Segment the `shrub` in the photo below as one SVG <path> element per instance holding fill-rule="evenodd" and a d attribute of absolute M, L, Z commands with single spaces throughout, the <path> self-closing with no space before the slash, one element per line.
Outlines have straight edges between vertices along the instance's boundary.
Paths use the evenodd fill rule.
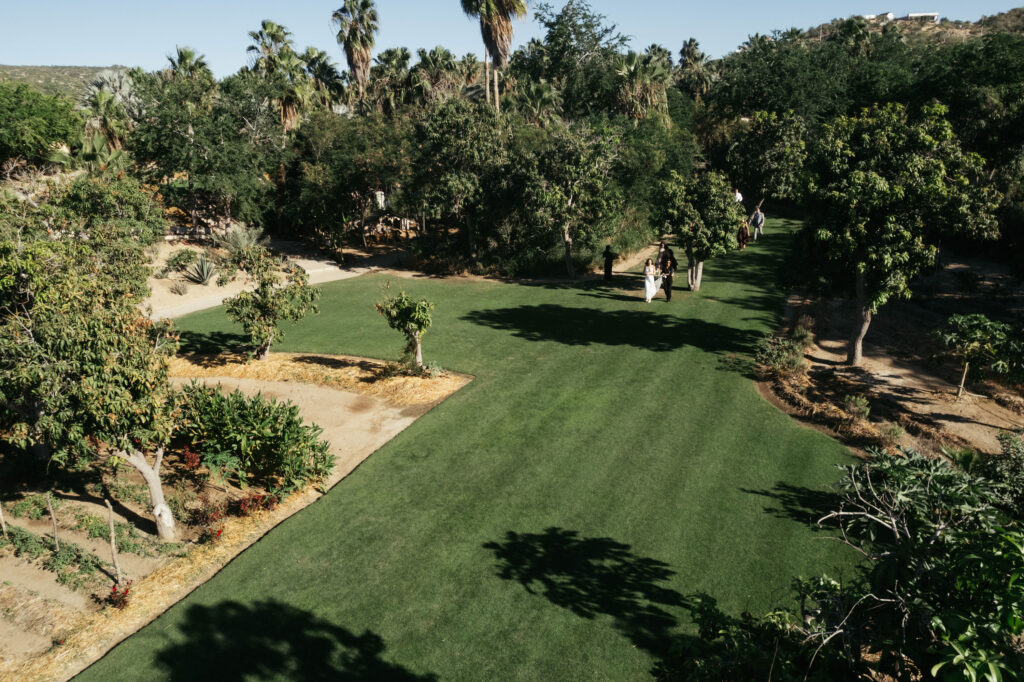
<path fill-rule="evenodd" d="M 844 409 L 854 420 L 859 419 L 866 420 L 870 412 L 870 406 L 866 397 L 862 395 L 849 395 L 844 398 L 843 405 Z"/>
<path fill-rule="evenodd" d="M 280 500 L 277 496 L 265 493 L 257 493 L 253 492 L 248 494 L 234 503 L 234 512 L 241 517 L 249 516 L 259 511 L 268 511 L 273 509 L 278 505 Z"/>
<path fill-rule="evenodd" d="M 182 272 L 190 265 L 196 262 L 198 255 L 195 251 L 188 249 L 178 249 L 171 254 L 167 260 L 166 267 L 170 270 Z"/>
<path fill-rule="evenodd" d="M 49 514 L 47 502 L 47 496 L 44 494 L 36 494 L 23 499 L 11 506 L 11 513 L 16 517 L 22 517 L 34 520 L 38 520 L 43 518 Z M 63 500 L 54 496 L 52 499 L 52 505 L 55 511 L 63 505 Z"/>
<path fill-rule="evenodd" d="M 250 228 L 243 225 L 234 225 L 218 239 L 218 244 L 227 250 L 231 261 L 243 268 L 248 261 L 253 259 L 256 254 L 269 240 L 264 234 L 262 229 L 254 227 Z"/>
<path fill-rule="evenodd" d="M 1024 438 L 1021 433 L 1001 432 L 998 436 L 1001 447 L 1001 454 L 991 459 L 988 463 L 986 475 L 990 478 L 1002 484 L 1006 491 L 1007 505 L 1015 516 L 1020 519 L 1024 519 Z"/>
<path fill-rule="evenodd" d="M 170 292 L 179 295 L 185 295 L 189 289 L 188 285 L 184 282 L 180 281 L 175 281 L 169 288 Z"/>
<path fill-rule="evenodd" d="M 886 422 L 879 428 L 879 444 L 884 448 L 888 450 L 892 450 L 899 447 L 906 433 L 900 425 L 893 422 Z"/>
<path fill-rule="evenodd" d="M 814 335 L 813 330 L 813 319 L 806 315 L 801 315 L 796 324 L 790 332 L 789 337 L 791 340 L 805 350 L 813 344 Z"/>
<path fill-rule="evenodd" d="M 123 589 L 119 589 L 119 585 L 115 584 L 107 598 L 107 603 L 121 611 L 129 606 L 131 585 L 134 582 L 130 579 Z"/>
<path fill-rule="evenodd" d="M 236 476 L 243 486 L 253 480 L 277 485 L 284 490 L 296 489 L 312 481 L 325 478 L 333 468 L 333 457 L 330 453 L 328 443 L 320 438 L 321 427 L 303 424 L 296 405 L 259 396 L 247 397 L 237 390 L 229 394 L 193 382 L 182 390 L 182 405 L 181 432 L 193 446 L 201 450 L 204 465 L 223 476 Z"/>
<path fill-rule="evenodd" d="M 961 470 L 967 473 L 977 474 L 983 469 L 985 460 L 979 452 L 969 447 L 954 447 L 942 446 L 939 451 Z"/>
<path fill-rule="evenodd" d="M 204 256 L 187 267 L 184 273 L 185 277 L 196 284 L 205 285 L 212 279 L 217 270 L 216 266 Z"/>
<path fill-rule="evenodd" d="M 805 366 L 802 347 L 792 339 L 780 337 L 768 332 L 760 342 L 756 351 L 755 360 L 762 374 L 770 376 L 784 376 L 801 371 Z"/>

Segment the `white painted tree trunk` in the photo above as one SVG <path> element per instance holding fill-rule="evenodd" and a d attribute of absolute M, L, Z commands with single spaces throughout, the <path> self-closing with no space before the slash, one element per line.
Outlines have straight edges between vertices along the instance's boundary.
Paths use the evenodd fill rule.
<path fill-rule="evenodd" d="M 485 82 L 484 87 L 486 102 L 489 105 L 491 101 L 490 94 L 490 75 L 489 56 L 489 52 L 485 47 L 484 56 L 484 60 Z"/>
<path fill-rule="evenodd" d="M 421 337 L 420 333 L 415 333 L 413 338 L 415 342 L 415 360 L 417 367 L 423 367 L 422 350 L 421 341 Z"/>
<path fill-rule="evenodd" d="M 687 268 L 688 284 L 690 291 L 699 291 L 702 279 L 703 267 L 703 261 L 690 261 Z"/>
<path fill-rule="evenodd" d="M 166 503 L 162 487 L 159 471 L 165 449 L 161 448 L 157 451 L 155 463 L 151 466 L 146 459 L 144 454 L 136 450 L 122 456 L 139 471 L 146 483 L 149 492 L 159 539 L 164 542 L 172 542 L 175 538 L 175 526 L 173 514 Z"/>

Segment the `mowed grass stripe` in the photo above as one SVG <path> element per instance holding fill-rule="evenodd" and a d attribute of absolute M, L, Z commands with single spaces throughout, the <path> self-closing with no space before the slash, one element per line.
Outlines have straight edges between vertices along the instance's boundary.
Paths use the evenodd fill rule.
<path fill-rule="evenodd" d="M 842 446 L 798 425 L 757 396 L 750 379 L 722 360 L 749 358 L 760 335 L 778 321 L 784 296 L 771 282 L 787 241 L 778 223 L 769 223 L 769 238 L 743 252 L 707 263 L 703 292 L 645 305 L 638 296 L 639 278 L 620 277 L 624 291 L 595 282 L 575 287 L 421 280 L 391 282 L 436 303 L 435 327 L 425 338 L 425 357 L 477 379 L 405 430 L 317 503 L 280 526 L 182 603 L 120 646 L 82 676 L 85 680 L 165 679 L 233 670 L 263 679 L 362 672 L 404 680 L 430 672 L 445 680 L 644 679 L 668 636 L 688 628 L 684 608 L 655 603 L 679 624 L 657 625 L 653 640 L 638 631 L 640 602 L 629 568 L 656 559 L 672 574 L 647 581 L 670 597 L 706 591 L 730 611 L 766 609 L 784 598 L 791 577 L 845 561 L 835 543 L 819 541 L 804 521 L 765 512 L 779 503 L 759 493 L 782 483 L 816 491 L 836 478 L 834 465 L 848 460 Z M 402 341 L 372 310 L 385 279 L 374 275 L 324 286 L 320 315 L 292 326 L 279 350 L 395 357 Z M 509 531 L 531 540 L 536 574 L 549 582 L 524 585 L 498 577 L 499 561 L 489 542 L 502 546 Z M 562 545 L 545 545 L 547 527 L 576 532 L 578 538 L 609 538 L 608 551 L 593 562 L 562 566 L 542 560 Z M 218 309 L 180 320 L 186 339 L 215 332 L 238 333 Z M 211 645 L 195 633 L 231 629 Z"/>

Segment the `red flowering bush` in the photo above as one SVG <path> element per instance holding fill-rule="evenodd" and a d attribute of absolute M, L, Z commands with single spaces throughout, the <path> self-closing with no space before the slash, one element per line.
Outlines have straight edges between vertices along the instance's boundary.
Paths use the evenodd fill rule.
<path fill-rule="evenodd" d="M 134 581 L 130 580 L 124 585 L 123 589 L 119 589 L 119 585 L 115 584 L 112 588 L 110 593 L 107 598 L 107 603 L 112 606 L 120 610 L 125 609 L 129 604 L 131 586 Z"/>
<path fill-rule="evenodd" d="M 250 515 L 259 511 L 268 511 L 273 509 L 278 505 L 280 501 L 278 497 L 270 494 L 252 492 L 236 501 L 234 505 L 234 511 L 237 515 L 245 517 Z"/>
<path fill-rule="evenodd" d="M 182 461 L 184 466 L 189 472 L 194 473 L 199 467 L 201 463 L 201 458 L 200 454 L 191 448 L 186 446 L 182 452 Z"/>
<path fill-rule="evenodd" d="M 198 537 L 198 542 L 204 544 L 216 543 L 221 538 L 224 528 L 223 524 L 218 525 L 214 525 L 203 528 Z"/>

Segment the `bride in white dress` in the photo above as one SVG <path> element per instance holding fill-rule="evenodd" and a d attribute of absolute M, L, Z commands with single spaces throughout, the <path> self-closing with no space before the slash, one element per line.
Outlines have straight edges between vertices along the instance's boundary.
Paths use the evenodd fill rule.
<path fill-rule="evenodd" d="M 657 269 L 653 263 L 652 259 L 648 258 L 643 269 L 644 279 L 645 302 L 649 303 L 660 288 L 662 283 L 662 279 L 658 274 Z"/>

